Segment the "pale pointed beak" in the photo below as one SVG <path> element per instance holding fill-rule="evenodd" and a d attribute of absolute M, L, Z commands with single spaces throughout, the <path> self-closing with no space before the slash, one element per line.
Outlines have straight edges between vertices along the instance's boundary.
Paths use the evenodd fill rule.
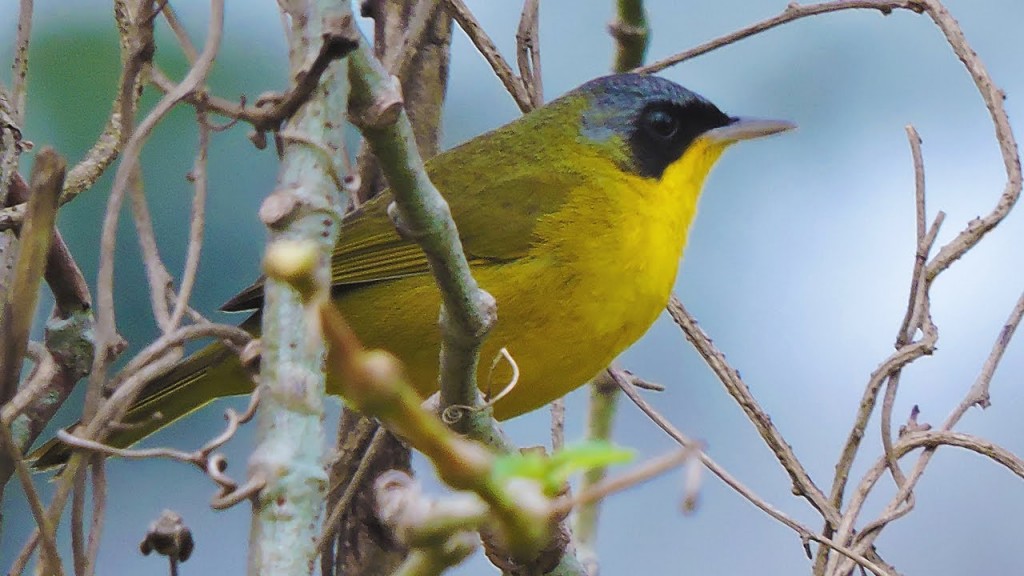
<path fill-rule="evenodd" d="M 707 131 L 701 136 L 724 144 L 730 144 L 735 142 L 763 137 L 791 130 L 796 128 L 796 124 L 789 121 L 739 117 L 733 118 L 730 124 Z"/>

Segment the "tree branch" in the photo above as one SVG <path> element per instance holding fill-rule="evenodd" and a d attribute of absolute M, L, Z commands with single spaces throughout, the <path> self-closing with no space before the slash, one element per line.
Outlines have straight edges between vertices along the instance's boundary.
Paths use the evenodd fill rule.
<path fill-rule="evenodd" d="M 393 214 L 399 227 L 416 240 L 424 250 L 442 296 L 441 330 L 443 339 L 441 357 L 441 390 L 443 406 L 477 404 L 479 396 L 476 379 L 479 350 L 482 340 L 495 320 L 496 308 L 493 297 L 481 290 L 472 276 L 448 205 L 429 179 L 416 146 L 409 118 L 405 112 L 399 87 L 363 42 L 350 58 L 352 93 L 350 97 L 350 118 L 363 134 L 380 163 L 395 199 Z M 475 428 L 490 415 L 473 411 L 457 428 L 467 431 Z"/>

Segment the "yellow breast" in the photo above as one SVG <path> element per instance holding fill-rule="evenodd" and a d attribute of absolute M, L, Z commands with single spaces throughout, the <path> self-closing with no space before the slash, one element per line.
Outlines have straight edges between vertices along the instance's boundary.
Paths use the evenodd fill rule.
<path fill-rule="evenodd" d="M 599 177 L 588 194 L 572 194 L 565 208 L 545 218 L 535 231 L 539 239 L 527 259 L 495 270 L 482 270 L 478 277 L 483 287 L 503 285 L 530 286 L 529 290 L 498 294 L 499 322 L 488 343 L 482 363 L 490 369 L 489 355 L 506 345 L 520 366 L 520 381 L 515 390 L 495 408 L 499 419 L 535 409 L 586 382 L 647 331 L 667 303 L 684 249 L 687 231 L 692 222 L 704 176 L 722 151 L 699 143 L 666 171 L 661 180 L 646 179 L 604 166 L 591 166 L 589 172 Z M 518 275 L 517 282 L 494 282 L 490 275 Z M 500 386 L 509 373 L 495 370 L 492 386 Z"/>
<path fill-rule="evenodd" d="M 497 394 L 508 383 L 512 372 L 505 362 L 490 370 L 502 347 L 507 348 L 519 368 L 520 376 L 515 388 L 495 407 L 495 416 L 502 420 L 538 408 L 585 383 L 646 332 L 664 307 L 672 289 L 704 176 L 720 152 L 698 141 L 656 181 L 625 173 L 604 159 L 574 159 L 576 167 L 586 161 L 588 194 L 570 193 L 568 202 L 559 210 L 542 218 L 535 230 L 535 240 L 528 255 L 505 264 L 475 266 L 473 272 L 480 285 L 498 300 L 498 321 L 482 348 L 478 381 L 484 393 Z M 395 280 L 387 290 L 399 289 L 406 296 L 397 302 L 384 297 L 384 287 L 370 286 L 345 296 L 341 304 L 358 334 L 388 334 L 387 340 L 365 343 L 389 349 L 405 362 L 410 378 L 424 396 L 436 391 L 439 341 L 436 321 L 439 302 L 436 286 L 428 275 Z"/>

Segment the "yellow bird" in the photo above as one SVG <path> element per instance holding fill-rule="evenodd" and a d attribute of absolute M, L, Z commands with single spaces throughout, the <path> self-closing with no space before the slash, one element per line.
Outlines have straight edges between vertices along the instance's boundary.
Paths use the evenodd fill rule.
<path fill-rule="evenodd" d="M 430 179 L 447 198 L 475 279 L 498 300 L 498 319 L 481 352 L 480 386 L 503 388 L 507 373 L 488 374 L 499 349 L 506 347 L 521 371 L 517 385 L 493 407 L 497 418 L 506 419 L 538 408 L 587 382 L 648 330 L 668 301 L 705 177 L 726 147 L 738 141 L 769 135 L 795 127 L 789 122 L 738 118 L 725 114 L 704 98 L 668 80 L 649 75 L 625 74 L 597 78 L 515 121 L 435 157 L 426 164 Z M 386 211 L 391 195 L 386 192 L 345 216 L 332 260 L 333 300 L 366 346 L 389 350 L 403 362 L 413 384 L 424 397 L 438 389 L 439 295 L 420 247 L 396 232 Z M 219 342 L 200 351 L 151 383 L 125 419 L 137 425 L 114 434 L 108 442 L 125 447 L 217 398 L 250 392 L 251 383 L 236 356 Z M 225 311 L 257 310 L 262 302 L 262 285 L 257 283 L 224 306 Z M 68 456 L 64 446 L 52 446 L 35 462 L 39 468 L 58 464 Z M 256 334 L 260 325 L 258 311 L 242 325 Z M 340 388 L 329 373 L 327 392 Z"/>

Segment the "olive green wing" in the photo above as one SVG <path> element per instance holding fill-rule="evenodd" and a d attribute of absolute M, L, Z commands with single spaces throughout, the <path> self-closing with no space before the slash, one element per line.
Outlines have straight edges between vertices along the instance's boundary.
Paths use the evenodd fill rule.
<path fill-rule="evenodd" d="M 538 174 L 524 174 L 506 166 L 496 165 L 501 159 L 492 157 L 488 166 L 452 165 L 449 154 L 438 156 L 428 167 L 432 180 L 445 195 L 459 230 L 467 258 L 471 266 L 510 261 L 525 255 L 534 239 L 533 232 L 538 218 L 557 209 L 565 199 L 566 189 L 560 186 L 552 187 L 553 180 Z M 345 216 L 331 262 L 332 285 L 336 289 L 429 273 L 426 257 L 415 241 L 402 237 L 396 230 L 386 210 L 393 197 L 387 191 Z M 264 278 L 262 278 L 221 307 L 225 311 L 253 310 L 262 304 Z M 504 178 L 493 176 L 502 173 L 509 174 Z"/>

